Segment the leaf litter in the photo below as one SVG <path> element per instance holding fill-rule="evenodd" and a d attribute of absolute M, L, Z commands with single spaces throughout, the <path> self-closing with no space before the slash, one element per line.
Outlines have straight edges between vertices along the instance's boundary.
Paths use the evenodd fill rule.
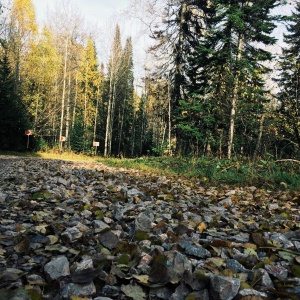
<path fill-rule="evenodd" d="M 0 299 L 7 299 L 89 299 L 168 299 L 300 299 L 300 235 L 299 194 L 291 191 L 268 191 L 251 186 L 239 187 L 226 186 L 203 187 L 198 179 L 187 179 L 182 176 L 170 177 L 130 170 L 112 168 L 96 162 L 77 162 L 31 158 L 3 158 L 0 173 Z"/>

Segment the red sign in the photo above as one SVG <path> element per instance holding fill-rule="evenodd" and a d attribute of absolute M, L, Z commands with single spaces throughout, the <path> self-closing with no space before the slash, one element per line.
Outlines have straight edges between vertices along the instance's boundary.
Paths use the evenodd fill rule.
<path fill-rule="evenodd" d="M 60 141 L 63 141 L 61 142 L 66 141 L 66 137 L 65 136 L 61 136 L 60 139 Z"/>
<path fill-rule="evenodd" d="M 33 134 L 32 130 L 27 130 L 26 129 L 25 134 L 29 136 L 29 135 L 33 135 Z"/>

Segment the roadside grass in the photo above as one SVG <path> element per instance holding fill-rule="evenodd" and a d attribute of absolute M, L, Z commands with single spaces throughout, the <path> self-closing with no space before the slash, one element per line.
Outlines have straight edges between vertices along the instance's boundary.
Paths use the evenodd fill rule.
<path fill-rule="evenodd" d="M 270 189 L 281 189 L 300 190 L 300 163 L 288 161 L 284 162 L 268 161 L 261 160 L 254 163 L 250 161 L 222 160 L 214 158 L 209 158 L 205 157 L 196 159 L 195 158 L 143 157 L 144 158 L 127 159 L 105 158 L 98 158 L 98 161 L 110 166 L 131 169 L 137 169 L 150 172 L 154 172 L 167 175 L 178 175 L 190 178 L 198 178 L 203 185 L 217 185 L 222 184 L 238 186 L 251 186 L 262 187 Z"/>
<path fill-rule="evenodd" d="M 198 178 L 201 184 L 209 186 L 216 186 L 222 184 L 237 186 L 252 186 L 261 187 L 269 189 L 287 189 L 300 191 L 300 163 L 295 160 L 284 160 L 280 161 L 268 160 L 260 160 L 254 163 L 248 160 L 232 160 L 220 159 L 209 157 L 196 158 L 180 157 L 143 157 L 131 159 L 123 158 L 105 158 L 98 156 L 88 156 L 80 155 L 70 152 L 65 152 L 61 154 L 50 152 L 27 153 L 9 152 L 0 152 L 0 155 L 9 155 L 31 157 L 38 157 L 46 159 L 51 159 L 83 161 L 97 161 L 116 168 L 135 169 L 159 175 L 176 176 L 182 176 L 188 178 Z"/>

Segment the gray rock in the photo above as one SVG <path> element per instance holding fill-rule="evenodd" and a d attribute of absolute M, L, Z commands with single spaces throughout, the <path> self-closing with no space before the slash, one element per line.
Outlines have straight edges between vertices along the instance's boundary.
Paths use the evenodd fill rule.
<path fill-rule="evenodd" d="M 269 203 L 268 206 L 269 211 L 270 210 L 274 210 L 278 209 L 279 205 L 276 203 Z"/>
<path fill-rule="evenodd" d="M 40 276 L 36 274 L 32 274 L 27 277 L 27 279 L 29 284 L 32 285 L 37 285 L 42 286 L 46 285 L 46 281 Z"/>
<path fill-rule="evenodd" d="M 173 219 L 172 218 L 171 214 L 166 213 L 161 215 L 163 218 L 164 219 L 169 220 Z"/>
<path fill-rule="evenodd" d="M 111 297 L 115 297 L 119 295 L 121 291 L 121 287 L 108 285 L 105 285 L 102 289 L 103 294 L 104 294 L 110 297 L 111 295 Z"/>
<path fill-rule="evenodd" d="M 193 245 L 194 244 L 190 241 L 185 240 L 181 240 L 181 242 L 180 240 L 178 244 L 181 248 L 186 249 L 188 247 Z"/>
<path fill-rule="evenodd" d="M 230 240 L 238 242 L 246 243 L 250 241 L 249 240 L 250 238 L 248 233 L 240 233 L 240 234 L 230 237 Z"/>
<path fill-rule="evenodd" d="M 150 232 L 152 227 L 152 223 L 154 219 L 154 216 L 152 212 L 151 211 L 147 211 L 139 214 L 135 221 L 135 229 L 138 230 L 145 232 Z"/>
<path fill-rule="evenodd" d="M 263 269 L 258 269 L 260 279 L 258 283 L 264 287 L 273 288 L 274 288 L 274 285 L 267 271 Z"/>
<path fill-rule="evenodd" d="M 224 207 L 229 206 L 233 205 L 232 204 L 232 200 L 231 197 L 228 197 L 218 202 L 219 207 L 220 206 L 226 206 Z"/>
<path fill-rule="evenodd" d="M 114 230 L 111 230 L 101 233 L 99 238 L 100 242 L 102 245 L 110 250 L 114 249 L 119 244 L 120 240 L 119 236 L 118 236 L 117 232 L 113 231 Z"/>
<path fill-rule="evenodd" d="M 85 210 L 81 212 L 81 216 L 87 219 L 92 216 L 93 213 L 92 212 L 88 210 Z"/>
<path fill-rule="evenodd" d="M 300 252 L 300 242 L 299 241 L 295 241 L 293 242 L 298 252 L 299 250 Z"/>
<path fill-rule="evenodd" d="M 191 292 L 190 288 L 189 288 L 184 284 L 182 283 L 176 288 L 175 293 L 173 293 L 169 299 L 172 300 L 182 300 L 186 299 L 186 298 Z"/>
<path fill-rule="evenodd" d="M 95 232 L 96 233 L 97 233 L 101 232 L 106 229 L 110 227 L 104 222 L 100 220 L 95 220 L 93 221 L 93 225 Z"/>
<path fill-rule="evenodd" d="M 252 289 L 242 289 L 244 290 L 240 290 L 238 294 L 239 297 L 247 297 L 252 299 L 256 299 L 258 300 L 266 298 L 267 300 L 268 296 L 266 293 L 262 292 Z"/>
<path fill-rule="evenodd" d="M 186 256 L 175 250 L 171 251 L 169 251 L 165 253 L 165 254 L 167 258 L 167 262 L 166 264 L 169 278 L 171 283 L 178 283 L 182 278 L 184 273 L 191 273 L 192 271 L 192 264 L 191 262 Z"/>
<path fill-rule="evenodd" d="M 265 269 L 268 273 L 272 275 L 278 279 L 282 281 L 285 281 L 287 279 L 288 275 L 288 269 L 278 264 L 274 265 L 265 265 Z"/>
<path fill-rule="evenodd" d="M 67 258 L 64 256 L 60 256 L 55 258 L 54 258 L 48 263 L 44 266 L 44 271 L 48 280 L 52 281 L 53 280 L 58 280 L 63 277 L 69 276 L 70 274 L 69 262 Z"/>
<path fill-rule="evenodd" d="M 61 292 L 63 298 L 68 299 L 71 297 L 69 296 L 89 297 L 94 295 L 95 293 L 96 295 L 96 288 L 93 282 L 86 284 L 78 284 L 72 283 L 68 284 L 63 288 L 62 293 Z"/>
<path fill-rule="evenodd" d="M 8 196 L 6 193 L 0 192 L 0 203 L 5 202 Z"/>
<path fill-rule="evenodd" d="M 59 182 L 57 183 L 63 184 L 61 185 L 67 186 L 68 184 L 67 180 L 63 179 L 65 178 L 59 177 L 57 181 Z"/>
<path fill-rule="evenodd" d="M 215 275 L 211 277 L 210 286 L 210 290 L 211 298 L 214 300 L 230 300 L 234 298 L 237 294 L 240 286 L 240 280 L 236 278 L 227 277 L 223 276 Z"/>
<path fill-rule="evenodd" d="M 113 211 L 113 215 L 114 219 L 118 221 L 122 220 L 124 216 L 124 212 L 122 207 L 118 202 L 114 207 Z"/>
<path fill-rule="evenodd" d="M 93 268 L 93 262 L 92 258 L 87 257 L 85 258 L 80 262 L 76 264 L 76 267 L 75 272 L 77 272 L 88 269 Z"/>
<path fill-rule="evenodd" d="M 160 287 L 156 288 L 152 288 L 150 291 L 150 296 L 152 297 L 156 297 L 160 299 L 167 300 L 169 300 L 173 292 L 170 288 L 164 287 Z"/>
<path fill-rule="evenodd" d="M 273 233 L 275 234 L 271 234 L 269 238 L 272 241 L 280 242 L 283 246 L 286 249 L 291 248 L 295 247 L 294 246 L 292 242 L 288 240 L 286 236 L 280 233 Z"/>
<path fill-rule="evenodd" d="M 138 190 L 134 188 L 130 189 L 127 191 L 127 196 L 130 197 L 135 197 L 141 194 L 142 193 Z"/>
<path fill-rule="evenodd" d="M 191 255 L 200 258 L 206 258 L 211 257 L 211 255 L 209 251 L 202 247 L 197 245 L 190 245 L 185 248 L 185 252 L 187 255 Z"/>
<path fill-rule="evenodd" d="M 247 272 L 248 270 L 236 260 L 234 259 L 228 259 L 227 261 L 226 259 L 226 264 L 227 268 L 231 270 L 234 274 L 236 273 L 243 272 Z"/>
<path fill-rule="evenodd" d="M 61 237 L 64 242 L 71 243 L 77 240 L 82 237 L 83 233 L 76 227 L 72 227 L 67 229 L 61 234 Z"/>

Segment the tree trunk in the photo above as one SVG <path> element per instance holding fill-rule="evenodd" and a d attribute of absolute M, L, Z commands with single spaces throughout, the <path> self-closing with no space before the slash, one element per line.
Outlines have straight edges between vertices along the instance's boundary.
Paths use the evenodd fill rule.
<path fill-rule="evenodd" d="M 233 97 L 232 95 L 231 108 L 230 116 L 229 135 L 228 144 L 227 159 L 231 159 L 233 147 L 234 134 L 235 122 L 236 113 L 239 87 L 239 73 L 240 75 L 239 69 L 238 71 L 239 66 L 236 66 L 237 70 L 235 71 L 234 78 Z M 241 59 L 242 57 L 242 52 L 244 44 L 244 40 L 242 34 L 240 34 L 238 38 L 238 51 L 236 61 L 237 64 Z"/>
<path fill-rule="evenodd" d="M 75 94 L 73 106 L 72 121 L 72 129 L 74 129 L 76 114 L 77 97 L 78 95 L 78 73 L 76 70 L 75 86 Z"/>
<path fill-rule="evenodd" d="M 104 157 L 107 157 L 111 155 L 112 134 L 113 120 L 114 116 L 115 98 L 115 89 L 116 83 L 112 81 L 114 80 L 113 76 L 111 76 L 110 85 L 110 89 L 108 105 L 107 117 L 106 124 L 105 144 L 104 151 Z"/>
<path fill-rule="evenodd" d="M 68 93 L 66 109 L 66 135 L 65 133 L 66 138 L 66 142 L 70 147 L 69 131 L 70 125 L 70 107 L 71 83 L 71 74 L 69 74 L 68 87 Z"/>
<path fill-rule="evenodd" d="M 66 79 L 67 63 L 68 49 L 68 37 L 66 40 L 66 45 L 64 61 L 64 65 L 63 80 L 63 89 L 62 94 L 61 111 L 60 125 L 59 136 L 59 140 L 61 136 L 62 136 L 64 120 L 65 99 Z M 60 141 L 60 153 L 62 150 L 62 141 Z"/>
<path fill-rule="evenodd" d="M 96 130 L 97 126 L 98 112 L 99 101 L 100 95 L 100 86 L 98 86 L 97 94 L 96 109 L 94 123 L 93 141 L 96 141 Z"/>
<path fill-rule="evenodd" d="M 170 88 L 170 84 L 169 80 L 167 81 L 168 87 L 168 155 L 169 155 L 173 154 L 171 152 L 171 125 L 172 127 L 171 120 L 171 101 Z"/>
<path fill-rule="evenodd" d="M 118 150 L 118 154 L 120 153 L 121 145 L 121 140 L 123 133 L 124 117 L 125 107 L 126 103 L 126 99 L 127 95 L 126 90 L 125 93 L 122 105 L 122 113 L 120 118 L 121 120 L 119 130 L 119 135 Z"/>
<path fill-rule="evenodd" d="M 253 155 L 253 159 L 254 161 L 256 160 L 261 147 L 261 143 L 263 132 L 264 124 L 265 114 L 262 114 L 260 121 L 259 131 L 256 147 Z"/>
<path fill-rule="evenodd" d="M 39 99 L 39 86 L 37 90 L 36 106 L 35 113 L 34 126 L 33 130 L 36 131 L 38 119 L 38 115 Z"/>

